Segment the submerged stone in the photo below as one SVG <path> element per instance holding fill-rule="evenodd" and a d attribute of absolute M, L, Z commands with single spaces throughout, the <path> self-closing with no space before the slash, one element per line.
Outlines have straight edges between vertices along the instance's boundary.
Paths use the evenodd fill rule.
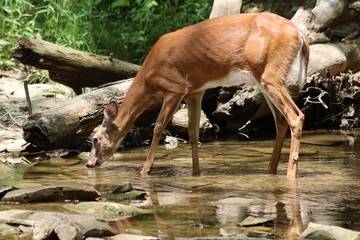
<path fill-rule="evenodd" d="M 132 234 L 120 234 L 110 237 L 111 240 L 160 240 L 160 238 L 151 236 L 147 236 Z"/>
<path fill-rule="evenodd" d="M 308 135 L 306 134 L 302 136 L 301 141 L 303 143 L 315 145 L 330 146 L 343 143 L 346 142 L 346 139 L 342 136 L 340 134 L 336 135 L 332 134 L 314 135 Z M 301 149 L 300 153 L 302 151 Z"/>
<path fill-rule="evenodd" d="M 246 218 L 240 223 L 238 225 L 246 227 L 247 226 L 253 226 L 269 224 L 273 223 L 275 219 L 274 218 L 258 217 L 249 216 Z"/>
<path fill-rule="evenodd" d="M 226 237 L 218 236 L 210 236 L 208 237 L 176 237 L 173 239 L 178 240 L 269 240 L 269 238 L 267 237 L 259 237 L 253 238 L 255 237 L 235 236 Z"/>
<path fill-rule="evenodd" d="M 117 203 L 103 202 L 82 202 L 75 204 L 69 204 L 64 206 L 66 209 L 77 212 L 77 213 L 93 215 L 98 219 L 108 221 L 113 221 L 129 217 L 134 216 L 138 214 L 144 214 L 149 212 L 144 210 L 134 207 Z"/>
<path fill-rule="evenodd" d="M 304 232 L 300 235 L 299 240 L 313 239 L 320 240 L 359 240 L 360 238 L 360 232 L 350 230 L 340 227 L 334 226 L 330 226 L 314 223 L 309 223 L 308 227 L 306 228 Z"/>
<path fill-rule="evenodd" d="M 123 193 L 113 194 L 102 194 L 101 197 L 104 198 L 116 200 L 133 199 L 143 199 L 147 193 L 145 192 L 137 191 L 136 190 L 132 191 Z"/>
<path fill-rule="evenodd" d="M 68 199 L 73 200 L 83 200 L 85 201 L 94 200 L 101 195 L 94 189 L 90 187 L 78 186 L 42 186 L 40 187 L 28 188 L 15 190 L 10 192 L 6 193 L 2 200 L 2 201 L 27 203 L 32 202 L 44 202 L 63 201 Z"/>
<path fill-rule="evenodd" d="M 244 150 L 259 152 L 265 154 L 272 154 L 273 150 L 273 148 L 271 147 L 248 147 L 241 149 Z M 302 148 L 300 152 L 298 153 L 301 155 L 313 155 L 318 153 L 318 150 L 309 148 Z M 283 148 L 281 152 L 282 154 L 286 154 L 286 155 L 290 153 L 290 149 L 288 148 Z"/>
<path fill-rule="evenodd" d="M 252 199 L 236 197 L 230 197 L 232 198 L 228 198 L 220 200 L 216 202 L 217 204 L 228 205 L 233 205 L 246 206 L 260 204 L 265 204 L 266 202 L 265 200 L 257 199 Z"/>

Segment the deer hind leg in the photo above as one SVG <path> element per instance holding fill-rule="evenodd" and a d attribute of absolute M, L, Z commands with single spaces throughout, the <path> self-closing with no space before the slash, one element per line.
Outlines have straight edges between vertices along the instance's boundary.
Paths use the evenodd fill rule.
<path fill-rule="evenodd" d="M 183 97 L 183 95 L 168 95 L 164 97 L 164 102 L 163 100 L 162 108 L 157 118 L 155 127 L 153 132 L 153 136 L 152 140 L 146 160 L 146 161 L 140 173 L 144 176 L 145 175 L 149 173 L 150 173 L 153 163 L 156 151 L 162 134 L 165 128 L 173 114 Z"/>
<path fill-rule="evenodd" d="M 269 98 L 272 103 L 283 116 L 286 120 L 290 128 L 291 132 L 291 142 L 289 160 L 287 174 L 287 178 L 295 178 L 297 175 L 298 161 L 299 155 L 300 141 L 304 119 L 304 115 L 296 105 L 291 98 L 285 85 L 281 81 L 277 81 L 273 74 L 268 74 L 273 77 L 268 77 L 265 72 L 262 79 L 262 89 L 265 95 Z M 275 147 L 279 148 L 280 142 L 275 144 Z M 275 140 L 284 140 L 281 136 Z M 270 163 L 275 165 L 275 162 Z"/>
<path fill-rule="evenodd" d="M 198 152 L 199 127 L 200 123 L 201 108 L 201 104 L 202 98 L 204 94 L 204 91 L 196 93 L 186 96 L 185 100 L 188 106 L 188 129 L 189 139 L 192 150 L 192 157 L 193 175 L 196 176 L 200 175 L 200 170 Z"/>
<path fill-rule="evenodd" d="M 286 120 L 281 113 L 266 95 L 265 94 L 265 98 L 272 112 L 275 121 L 276 129 L 276 138 L 271 159 L 268 168 L 269 173 L 275 174 L 277 171 L 278 164 L 281 156 L 281 152 L 283 145 L 284 140 L 289 126 Z"/>

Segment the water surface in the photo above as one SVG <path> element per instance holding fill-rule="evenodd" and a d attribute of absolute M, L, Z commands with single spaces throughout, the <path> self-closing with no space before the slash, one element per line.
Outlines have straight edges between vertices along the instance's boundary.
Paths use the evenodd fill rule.
<path fill-rule="evenodd" d="M 141 177 L 139 173 L 146 157 L 147 148 L 134 149 L 118 153 L 99 168 L 89 170 L 85 166 L 87 154 L 83 154 L 75 159 L 52 158 L 48 160 L 42 161 L 26 169 L 18 169 L 16 174 L 6 174 L 1 177 L 1 186 L 30 187 L 42 185 L 85 185 L 94 187 L 102 193 L 106 193 L 122 182 L 132 182 L 135 188 L 149 193 L 144 200 L 127 200 L 123 203 L 153 209 L 153 214 L 138 216 L 115 222 L 114 225 L 119 232 L 133 232 L 146 235 L 160 236 L 164 238 L 214 236 L 243 236 L 263 238 L 295 239 L 310 222 L 339 226 L 354 230 L 360 230 L 360 185 L 359 178 L 360 172 L 358 131 L 344 132 L 332 131 L 304 132 L 299 165 L 299 177 L 294 181 L 287 180 L 286 175 L 289 140 L 285 144 L 285 148 L 277 175 L 269 175 L 266 170 L 272 149 L 273 140 L 240 142 L 234 141 L 203 143 L 200 149 L 200 161 L 202 173 L 200 177 L 191 176 L 191 152 L 189 144 L 180 144 L 178 148 L 167 150 L 164 145 L 159 147 L 152 174 L 145 178 Z M 246 228 L 238 224 L 248 216 L 276 218 L 274 224 L 266 227 Z M 0 205 L 0 210 L 12 208 L 37 209 L 52 211 L 65 211 L 60 204 L 26 204 L 22 205 Z M 220 200 L 234 197 L 248 200 L 251 204 L 220 204 Z"/>

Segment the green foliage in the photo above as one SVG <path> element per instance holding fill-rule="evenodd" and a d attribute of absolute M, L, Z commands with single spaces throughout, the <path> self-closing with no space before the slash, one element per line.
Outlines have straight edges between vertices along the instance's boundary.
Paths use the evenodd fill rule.
<path fill-rule="evenodd" d="M 160 36 L 167 32 L 204 20 L 210 15 L 212 0 L 199 0 L 195 2 L 191 0 L 177 0 L 173 1 L 167 0 L 92 0 L 82 1 L 74 0 L 0 0 L 0 46 L 3 51 L 0 52 L 0 68 L 7 66 L 15 66 L 15 62 L 11 57 L 18 40 L 22 37 L 35 38 L 36 34 L 40 34 L 43 39 L 54 43 L 84 51 L 106 55 L 114 52 L 115 57 L 137 63 L 141 63 L 152 46 Z"/>
<path fill-rule="evenodd" d="M 212 0 L 200 0 L 196 1 L 184 0 L 183 1 L 177 0 L 173 1 L 167 0 L 137 0 L 133 1 L 125 0 L 115 0 L 105 8 L 99 11 L 96 16 L 92 16 L 97 24 L 97 29 L 102 29 L 99 31 L 93 31 L 93 37 L 98 43 L 98 48 L 102 54 L 114 53 L 116 57 L 136 63 L 141 63 L 153 45 L 161 35 L 201 21 L 209 17 L 211 8 Z"/>
<path fill-rule="evenodd" d="M 0 53 L 0 67 L 5 66 L 14 66 L 15 64 L 10 57 L 12 50 L 16 45 L 15 43 L 19 37 L 33 37 L 36 31 L 37 31 L 33 17 L 34 6 L 26 0 L 0 0 L 0 46 L 2 50 Z"/>

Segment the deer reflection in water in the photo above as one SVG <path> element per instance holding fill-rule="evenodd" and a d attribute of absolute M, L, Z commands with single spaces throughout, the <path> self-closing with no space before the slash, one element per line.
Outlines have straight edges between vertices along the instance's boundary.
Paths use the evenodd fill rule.
<path fill-rule="evenodd" d="M 164 239 L 173 239 L 176 237 L 202 237 L 218 235 L 218 236 L 233 237 L 245 236 L 251 237 L 260 232 L 236 225 L 249 215 L 256 216 L 270 215 L 276 219 L 270 231 L 261 233 L 263 237 L 279 236 L 282 239 L 293 240 L 297 239 L 304 229 L 301 211 L 297 180 L 288 181 L 286 193 L 276 192 L 275 198 L 280 200 L 276 203 L 247 206 L 225 206 L 221 205 L 211 206 L 204 195 L 207 191 L 198 186 L 188 187 L 186 191 L 177 189 L 182 193 L 164 191 L 165 183 L 164 185 L 154 182 L 153 179 L 144 179 L 143 183 L 148 194 L 147 199 L 141 204 L 152 208 L 154 214 L 146 220 L 142 217 L 135 217 L 119 220 L 113 224 L 119 233 L 128 233 L 128 231 L 136 229 L 139 232 L 146 235 L 150 235 Z M 231 227 L 220 227 L 223 225 L 231 225 Z"/>

